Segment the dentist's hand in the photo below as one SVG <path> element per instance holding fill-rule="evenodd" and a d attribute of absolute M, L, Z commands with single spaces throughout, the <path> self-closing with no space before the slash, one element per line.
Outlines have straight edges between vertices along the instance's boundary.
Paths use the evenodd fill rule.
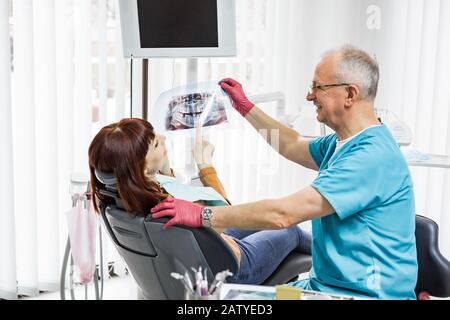
<path fill-rule="evenodd" d="M 196 228 L 203 226 L 202 221 L 201 214 L 203 207 L 197 204 L 192 203 L 184 200 L 169 197 L 151 209 L 152 217 L 156 219 L 163 217 L 173 217 L 168 222 L 164 224 L 163 229 L 166 229 L 173 225 L 183 225 Z"/>
<path fill-rule="evenodd" d="M 248 112 L 254 107 L 254 104 L 248 100 L 244 93 L 243 89 L 240 83 L 233 79 L 229 78 L 225 78 L 220 81 L 219 84 L 223 90 L 227 92 L 231 98 L 233 106 L 244 118 Z"/>
<path fill-rule="evenodd" d="M 212 159 L 214 152 L 214 145 L 207 141 L 202 139 L 202 128 L 201 124 L 196 125 L 195 144 L 192 151 L 194 159 L 199 169 L 207 168 L 212 166 Z"/>

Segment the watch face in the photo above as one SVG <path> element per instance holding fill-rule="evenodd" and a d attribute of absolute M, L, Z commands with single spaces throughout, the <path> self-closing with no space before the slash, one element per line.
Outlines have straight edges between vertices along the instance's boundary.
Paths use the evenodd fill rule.
<path fill-rule="evenodd" d="M 209 208 L 204 208 L 202 212 L 202 222 L 203 226 L 207 227 L 211 227 L 211 220 L 213 213 L 213 211 Z"/>
<path fill-rule="evenodd" d="M 203 213 L 203 217 L 206 219 L 207 219 L 211 218 L 212 214 L 212 210 L 208 208 L 204 209 Z"/>

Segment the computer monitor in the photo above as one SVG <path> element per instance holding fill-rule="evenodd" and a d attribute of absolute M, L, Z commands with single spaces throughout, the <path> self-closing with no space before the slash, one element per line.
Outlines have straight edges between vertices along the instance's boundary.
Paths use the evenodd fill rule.
<path fill-rule="evenodd" d="M 131 58 L 173 57 L 199 57 L 222 56 L 236 56 L 235 0 L 119 0 L 120 18 L 123 43 L 124 56 Z"/>

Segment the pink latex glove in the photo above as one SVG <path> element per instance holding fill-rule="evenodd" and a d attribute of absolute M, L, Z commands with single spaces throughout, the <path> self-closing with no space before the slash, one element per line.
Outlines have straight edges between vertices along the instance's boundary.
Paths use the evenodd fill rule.
<path fill-rule="evenodd" d="M 219 83 L 222 89 L 228 93 L 232 101 L 233 106 L 244 118 L 248 112 L 254 107 L 254 104 L 248 100 L 244 93 L 243 89 L 240 83 L 233 79 L 229 78 L 224 78 Z"/>
<path fill-rule="evenodd" d="M 168 222 L 164 224 L 163 229 L 166 229 L 173 225 L 183 225 L 196 228 L 203 226 L 201 216 L 201 214 L 203 207 L 197 204 L 187 201 L 179 199 L 175 199 L 171 197 L 170 196 L 151 209 L 152 217 L 156 219 L 163 217 L 173 217 Z"/>
<path fill-rule="evenodd" d="M 430 300 L 430 297 L 428 293 L 424 291 L 420 292 L 418 296 L 418 300 Z"/>

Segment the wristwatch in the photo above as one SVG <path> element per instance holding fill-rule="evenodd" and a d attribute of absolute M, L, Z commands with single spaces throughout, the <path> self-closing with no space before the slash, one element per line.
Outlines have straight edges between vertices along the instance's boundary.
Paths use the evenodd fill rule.
<path fill-rule="evenodd" d="M 202 218 L 202 225 L 205 227 L 211 227 L 211 221 L 213 214 L 213 213 L 212 209 L 208 207 L 204 207 L 202 210 L 201 214 Z"/>

